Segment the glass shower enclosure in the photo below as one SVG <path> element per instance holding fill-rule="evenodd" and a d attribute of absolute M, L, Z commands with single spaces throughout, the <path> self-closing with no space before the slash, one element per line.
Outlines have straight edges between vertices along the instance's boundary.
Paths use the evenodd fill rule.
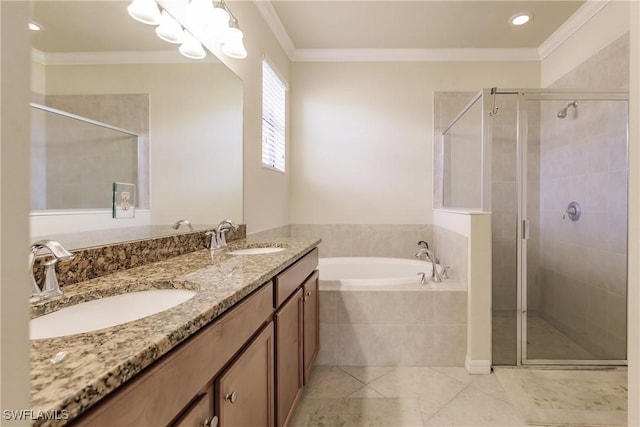
<path fill-rule="evenodd" d="M 620 92 L 601 92 L 510 89 L 494 89 L 478 93 L 442 133 L 442 201 L 445 208 L 480 208 L 492 213 L 492 265 L 493 365 L 617 365 L 626 363 L 627 213 L 627 158 L 628 94 Z"/>

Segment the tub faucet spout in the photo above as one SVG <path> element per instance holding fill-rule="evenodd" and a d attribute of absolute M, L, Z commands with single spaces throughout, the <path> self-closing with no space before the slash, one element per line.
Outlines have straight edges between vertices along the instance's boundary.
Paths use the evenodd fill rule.
<path fill-rule="evenodd" d="M 434 253 L 430 250 L 426 248 L 422 247 L 415 255 L 416 258 L 422 259 L 423 257 L 427 260 L 432 264 L 432 278 L 436 283 L 442 282 L 443 277 L 439 271 L 438 272 L 437 266 L 439 262 Z"/>

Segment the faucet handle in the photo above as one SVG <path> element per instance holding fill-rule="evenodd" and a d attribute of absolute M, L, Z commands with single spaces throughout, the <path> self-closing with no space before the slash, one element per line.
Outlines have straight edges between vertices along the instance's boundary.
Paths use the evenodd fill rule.
<path fill-rule="evenodd" d="M 205 232 L 205 235 L 210 235 L 211 237 L 210 243 L 209 244 L 209 248 L 210 250 L 214 249 L 218 249 L 220 246 L 217 237 L 216 232 L 210 230 Z"/>
<path fill-rule="evenodd" d="M 441 278 L 444 279 L 449 279 L 448 272 L 449 271 L 451 267 L 449 266 L 445 266 L 442 270 L 441 274 Z"/>
<path fill-rule="evenodd" d="M 45 275 L 41 293 L 41 296 L 46 297 L 62 295 L 63 293 L 60 288 L 59 283 L 57 279 L 55 268 L 58 261 L 57 257 L 43 263 L 45 270 Z"/>

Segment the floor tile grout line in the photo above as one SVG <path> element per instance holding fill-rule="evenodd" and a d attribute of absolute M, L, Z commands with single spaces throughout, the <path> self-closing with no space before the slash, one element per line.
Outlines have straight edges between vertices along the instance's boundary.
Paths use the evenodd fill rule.
<path fill-rule="evenodd" d="M 363 384 L 368 386 L 370 383 L 375 381 L 385 376 L 393 371 L 395 371 L 397 367 L 393 366 L 381 366 L 379 367 L 386 368 L 391 368 L 389 371 L 372 380 L 367 383 L 364 382 L 350 373 L 344 370 L 343 367 L 346 367 L 346 365 L 336 365 L 338 366 L 335 366 L 348 375 L 352 377 Z M 362 366 L 365 367 L 370 367 L 368 366 Z M 377 392 L 378 391 L 374 389 L 374 391 L 376 391 Z"/>
<path fill-rule="evenodd" d="M 423 419 L 423 426 L 431 419 L 437 415 L 439 413 L 455 399 L 465 390 L 470 386 L 471 386 L 470 382 L 469 384 L 467 384 L 457 393 L 450 399 L 445 403 L 435 412 L 426 420 Z M 421 411 L 421 416 L 422 414 L 422 407 L 420 406 L 420 402 L 418 399 L 418 403 Z"/>

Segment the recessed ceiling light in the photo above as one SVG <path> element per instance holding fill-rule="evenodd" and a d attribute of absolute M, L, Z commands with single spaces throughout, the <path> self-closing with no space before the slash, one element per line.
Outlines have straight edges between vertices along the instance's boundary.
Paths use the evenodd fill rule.
<path fill-rule="evenodd" d="M 39 31 L 42 29 L 40 25 L 34 22 L 31 22 L 28 24 L 29 30 L 34 31 Z"/>
<path fill-rule="evenodd" d="M 533 19 L 533 14 L 532 14 L 528 12 L 523 12 L 513 15 L 509 20 L 509 21 L 512 25 L 517 26 L 523 25 L 529 22 Z"/>

